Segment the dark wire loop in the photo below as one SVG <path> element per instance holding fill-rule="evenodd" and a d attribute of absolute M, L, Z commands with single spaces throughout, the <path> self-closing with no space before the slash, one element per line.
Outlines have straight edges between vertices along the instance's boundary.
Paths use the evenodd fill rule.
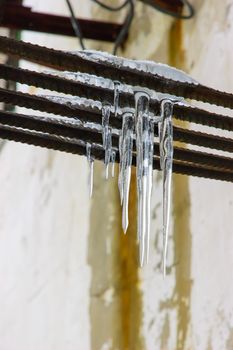
<path fill-rule="evenodd" d="M 122 28 L 116 39 L 113 50 L 113 54 L 116 55 L 118 48 L 121 46 L 125 39 L 131 25 L 134 15 L 134 0 L 125 0 L 120 6 L 116 7 L 112 7 L 107 5 L 103 3 L 99 0 L 93 0 L 91 1 L 97 4 L 103 8 L 110 11 L 116 12 L 121 10 L 127 6 L 129 6 L 129 10 L 125 18 L 125 20 Z"/>
<path fill-rule="evenodd" d="M 76 35 L 79 39 L 80 45 L 83 50 L 85 49 L 85 46 L 83 40 L 83 35 L 80 27 L 79 22 L 75 16 L 72 5 L 71 4 L 69 0 L 66 0 L 67 5 L 70 13 L 70 20 L 74 31 Z"/>
<path fill-rule="evenodd" d="M 93 2 L 97 4 L 103 8 L 109 11 L 119 11 L 125 7 L 128 3 L 130 1 L 126 0 L 120 5 L 116 7 L 112 7 L 101 2 L 102 1 L 96 0 L 90 0 Z"/>
<path fill-rule="evenodd" d="M 117 51 L 124 41 L 129 31 L 134 15 L 135 4 L 134 0 L 125 0 L 122 4 L 117 7 L 112 7 L 107 5 L 103 3 L 99 0 L 90 0 L 97 4 L 106 10 L 116 12 L 121 10 L 127 6 L 129 6 L 129 10 L 127 14 L 122 28 L 116 39 L 113 50 L 113 54 L 116 55 Z M 188 14 L 178 14 L 174 12 L 167 10 L 163 8 L 159 5 L 154 3 L 154 1 L 150 0 L 140 0 L 145 3 L 165 14 L 169 15 L 178 19 L 189 19 L 193 17 L 195 13 L 193 6 L 190 4 L 188 0 L 181 0 L 184 5 L 188 10 Z M 75 16 L 72 6 L 69 0 L 65 0 L 69 9 L 70 15 L 70 20 L 73 28 L 76 35 L 79 39 L 80 45 L 84 51 L 85 47 L 83 39 L 83 35 L 78 20 Z"/>
<path fill-rule="evenodd" d="M 154 1 L 150 0 L 140 0 L 157 10 L 165 14 L 169 15 L 178 19 L 190 19 L 195 15 L 195 11 L 193 7 L 188 0 L 181 0 L 181 1 L 186 8 L 187 8 L 188 12 L 187 14 L 178 14 L 176 13 L 165 9 L 159 5 L 154 3 Z"/>
<path fill-rule="evenodd" d="M 117 7 L 111 7 L 106 5 L 100 1 L 98 0 L 91 0 L 94 2 L 105 9 L 111 11 L 119 11 L 123 9 L 124 7 L 129 6 L 129 10 L 127 14 L 122 28 L 116 39 L 113 50 L 113 54 L 116 55 L 118 49 L 122 44 L 125 39 L 126 35 L 127 35 L 134 16 L 134 0 L 125 0 L 123 4 Z M 70 20 L 73 28 L 76 35 L 79 39 L 80 43 L 82 49 L 85 50 L 85 44 L 84 46 L 83 36 L 79 23 L 78 19 L 75 16 L 73 8 L 69 0 L 66 0 L 67 5 L 70 13 Z"/>
<path fill-rule="evenodd" d="M 118 48 L 121 46 L 125 39 L 129 31 L 134 15 L 134 0 L 127 0 L 127 2 L 126 2 L 129 6 L 129 10 L 127 14 L 122 28 L 118 36 L 117 37 L 114 45 L 113 54 L 116 55 Z M 95 1 L 97 0 L 93 0 Z"/>

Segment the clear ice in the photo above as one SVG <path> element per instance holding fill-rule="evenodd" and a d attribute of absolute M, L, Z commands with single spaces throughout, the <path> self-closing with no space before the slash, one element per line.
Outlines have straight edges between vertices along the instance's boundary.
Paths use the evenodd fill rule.
<path fill-rule="evenodd" d="M 140 266 L 148 262 L 150 238 L 150 225 L 151 199 L 153 180 L 154 132 L 154 125 L 158 122 L 160 163 L 163 179 L 163 273 L 166 274 L 166 262 L 170 216 L 173 151 L 173 134 L 172 121 L 173 103 L 185 104 L 184 100 L 175 96 L 157 92 L 145 88 L 135 87 L 95 75 L 77 72 L 53 72 L 54 75 L 63 76 L 67 79 L 72 79 L 88 87 L 96 87 L 107 89 L 112 92 L 112 104 L 76 96 L 74 97 L 61 94 L 57 96 L 42 96 L 48 99 L 84 110 L 102 112 L 102 124 L 86 122 L 73 118 L 45 116 L 47 119 L 56 120 L 56 123 L 69 124 L 78 128 L 90 129 L 102 134 L 102 145 L 96 144 L 92 147 L 99 147 L 104 149 L 105 178 L 109 178 L 109 165 L 112 164 L 111 173 L 114 177 L 117 149 L 112 148 L 112 135 L 119 136 L 119 169 L 118 184 L 122 209 L 122 227 L 125 234 L 129 224 L 128 212 L 132 162 L 133 154 L 133 144 L 136 143 L 136 154 L 137 188 L 137 234 L 139 245 Z M 108 65 L 120 68 L 126 67 L 134 71 L 139 71 L 161 76 L 167 79 L 194 84 L 199 84 L 184 72 L 163 64 L 147 61 L 136 61 L 114 56 L 103 52 L 82 50 L 84 51 L 74 52 L 89 61 L 104 62 Z M 91 197 L 93 189 L 93 169 L 94 159 L 91 155 L 91 143 L 86 143 L 86 154 L 89 167 L 89 191 Z M 120 93 L 127 93 L 135 96 L 135 108 L 120 108 L 119 103 Z M 150 102 L 155 100 L 159 101 L 161 106 L 161 116 L 154 116 L 149 109 Z M 109 123 L 110 117 L 122 117 L 122 130 L 113 129 Z"/>
<path fill-rule="evenodd" d="M 171 195 L 172 167 L 173 159 L 173 131 L 172 120 L 173 106 L 173 102 L 169 100 L 163 100 L 161 103 L 161 121 L 159 127 L 159 135 L 160 157 L 160 165 L 162 170 L 163 176 L 163 271 L 164 277 L 166 274 L 166 263 L 167 251 L 170 217 Z"/>
<path fill-rule="evenodd" d="M 111 156 L 112 170 L 112 179 L 114 177 L 115 173 L 115 165 L 116 155 L 116 151 L 114 150 L 112 150 Z"/>
<path fill-rule="evenodd" d="M 102 133 L 103 145 L 105 152 L 105 157 L 104 161 L 105 167 L 105 175 L 106 179 L 108 179 L 109 171 L 109 165 L 111 161 L 112 151 L 112 129 L 109 125 L 109 121 L 111 110 L 111 106 L 107 104 L 104 104 L 102 108 Z"/>
<path fill-rule="evenodd" d="M 121 83 L 118 81 L 114 81 L 114 112 L 115 116 L 117 116 L 119 105 L 120 89 Z"/>
<path fill-rule="evenodd" d="M 94 159 L 91 155 L 91 145 L 90 143 L 86 143 L 86 155 L 89 168 L 88 184 L 89 188 L 89 195 L 91 199 L 93 192 L 93 181 L 94 163 Z"/>
<path fill-rule="evenodd" d="M 137 168 L 137 181 L 138 215 L 137 235 L 139 243 L 140 266 L 143 266 L 146 260 L 148 262 L 150 234 L 150 219 L 151 203 L 153 167 L 153 154 L 154 132 L 154 119 L 149 116 L 149 109 L 150 97 L 145 91 L 139 91 L 135 93 L 135 120 L 136 124 L 135 128 L 136 134 L 136 140 L 137 160 L 136 164 Z"/>
<path fill-rule="evenodd" d="M 122 208 L 122 227 L 125 234 L 129 225 L 128 215 L 129 193 L 130 188 L 131 174 L 131 170 L 133 150 L 133 144 L 134 122 L 134 117 L 132 112 L 126 112 L 123 114 L 122 127 L 122 131 L 120 135 L 119 142 L 120 164 L 120 168 L 118 182 L 120 197 Z"/>

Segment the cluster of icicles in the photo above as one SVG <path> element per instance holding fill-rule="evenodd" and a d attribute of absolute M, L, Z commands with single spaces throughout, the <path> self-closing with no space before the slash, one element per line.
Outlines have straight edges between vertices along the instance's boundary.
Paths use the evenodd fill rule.
<path fill-rule="evenodd" d="M 151 201 L 153 178 L 154 134 L 154 126 L 157 122 L 159 133 L 160 159 L 160 166 L 163 173 L 163 270 L 165 275 L 166 269 L 167 241 L 168 241 L 169 221 L 171 185 L 173 152 L 173 138 L 172 119 L 173 101 L 164 98 L 161 102 L 161 113 L 158 117 L 149 113 L 150 96 L 147 91 L 139 90 L 135 92 L 135 110 L 129 109 L 125 109 L 122 115 L 122 128 L 119 135 L 119 154 L 120 162 L 119 169 L 118 184 L 122 209 L 122 227 L 125 234 L 129 223 L 128 214 L 129 196 L 131 176 L 131 170 L 133 154 L 133 145 L 136 141 L 136 162 L 137 184 L 137 198 L 138 202 L 137 209 L 137 236 L 139 244 L 140 265 L 143 266 L 145 262 L 148 262 L 149 253 L 150 231 Z M 109 123 L 111 112 L 111 105 L 106 104 L 102 106 L 102 130 L 103 146 L 105 153 L 104 163 L 105 165 L 105 176 L 107 180 L 109 176 L 109 165 L 112 164 L 112 176 L 114 176 L 114 170 L 116 154 L 116 150 L 112 146 L 112 129 Z M 90 169 L 89 176 L 90 196 L 92 195 L 93 189 L 93 167 L 94 159 L 91 155 L 91 143 L 86 144 L 87 159 Z M 120 95 L 119 82 L 115 82 L 114 97 L 114 110 L 116 116 L 118 109 L 118 104 Z"/>
<path fill-rule="evenodd" d="M 172 119 L 173 103 L 184 103 L 183 99 L 175 96 L 160 93 L 150 90 L 123 84 L 119 82 L 89 74 L 70 72 L 53 73 L 58 74 L 85 84 L 107 88 L 113 90 L 114 100 L 113 106 L 109 104 L 78 97 L 73 98 L 48 96 L 48 98 L 67 104 L 81 107 L 85 110 L 102 110 L 102 126 L 94 123 L 67 120 L 65 122 L 91 128 L 98 132 L 102 132 L 103 146 L 105 153 L 105 169 L 106 179 L 109 175 L 109 165 L 112 164 L 112 176 L 114 176 L 114 167 L 117 151 L 119 150 L 119 173 L 118 184 L 122 209 L 122 226 L 125 233 L 128 227 L 128 210 L 132 160 L 133 156 L 133 144 L 136 143 L 137 202 L 137 233 L 140 255 L 140 265 L 143 266 L 148 260 L 149 253 L 150 231 L 151 198 L 153 181 L 154 137 L 159 136 L 159 154 L 163 180 L 163 272 L 166 273 L 166 261 L 169 225 L 170 204 L 173 154 L 173 136 Z M 195 84 L 195 80 L 182 71 L 173 68 L 163 64 L 147 61 L 138 61 L 130 60 L 95 51 L 84 51 L 74 53 L 92 61 L 100 61 L 120 67 L 127 67 L 131 69 L 159 75 L 173 80 L 187 82 Z M 90 143 L 86 143 L 86 155 L 90 170 L 89 177 L 90 197 L 93 191 L 93 172 L 94 158 L 92 154 Z M 125 92 L 135 95 L 135 108 L 120 108 L 119 103 L 120 95 Z M 110 118 L 115 117 L 122 116 L 122 127 L 121 131 L 111 128 Z M 150 100 L 157 100 L 160 104 L 160 115 L 156 116 L 150 112 Z M 112 146 L 112 135 L 119 136 L 119 145 L 118 149 Z M 156 123 L 158 127 L 158 135 L 154 135 L 154 127 Z M 97 148 L 102 146 L 95 144 Z"/>

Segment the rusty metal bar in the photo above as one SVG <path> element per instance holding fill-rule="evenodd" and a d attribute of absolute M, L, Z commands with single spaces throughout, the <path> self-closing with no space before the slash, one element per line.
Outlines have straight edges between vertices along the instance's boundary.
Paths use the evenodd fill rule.
<path fill-rule="evenodd" d="M 23 107 L 64 116 L 72 118 L 77 118 L 84 122 L 91 121 L 100 126 L 101 124 L 101 117 L 99 110 L 87 110 L 49 100 L 47 98 L 40 96 L 36 96 L 25 93 L 6 90 L 0 88 L 0 101 Z M 226 138 L 195 131 L 187 130 L 174 126 L 174 140 L 184 142 L 186 143 L 223 151 L 233 152 L 233 140 L 229 138 Z M 110 125 L 117 129 L 121 129 L 121 116 L 110 118 Z M 155 126 L 155 133 L 158 134 L 158 130 Z"/>
<path fill-rule="evenodd" d="M 233 94 L 220 91 L 198 84 L 176 81 L 159 76 L 125 67 L 119 67 L 116 65 L 104 62 L 95 62 L 83 57 L 69 53 L 47 48 L 40 46 L 11 39 L 0 37 L 0 51 L 9 55 L 15 55 L 18 57 L 60 70 L 67 70 L 76 71 L 93 74 L 114 80 L 118 80 L 127 84 L 149 88 L 161 92 L 205 102 L 233 109 Z"/>
<path fill-rule="evenodd" d="M 48 120 L 42 117 L 11 113 L 0 112 L 0 124 L 10 127 L 27 129 L 28 130 L 40 132 L 47 134 L 55 135 L 59 137 L 74 139 L 93 143 L 98 144 L 101 149 L 102 146 L 102 136 L 101 132 L 91 130 L 86 128 L 73 125 L 68 125 L 51 118 Z M 174 159 L 177 160 L 195 164 L 209 168 L 215 168 L 219 170 L 223 170 L 233 172 L 233 159 L 228 157 L 221 157 L 213 154 L 185 149 L 178 147 L 174 147 Z M 118 135 L 113 135 L 113 146 L 118 149 Z M 154 146 L 155 155 L 159 155 L 159 145 L 155 141 Z"/>
<path fill-rule="evenodd" d="M 0 138 L 28 144 L 47 148 L 86 156 L 86 149 L 85 145 L 81 145 L 73 140 L 66 140 L 62 139 L 58 136 L 39 133 L 38 134 L 34 133 L 31 134 L 24 130 L 18 129 L 8 129 L 0 125 Z M 188 163 L 178 161 L 174 160 L 173 169 L 174 173 L 197 176 L 199 177 L 208 178 L 225 181 L 233 182 L 233 173 L 223 170 L 213 169 L 206 167 Z M 95 158 L 95 159 L 103 161 L 104 159 L 104 150 L 99 148 L 93 147 L 92 150 L 92 154 Z M 154 169 L 160 169 L 159 159 L 154 157 L 153 165 Z M 119 162 L 119 155 L 117 151 L 116 156 L 116 161 Z M 136 163 L 136 159 L 133 155 L 133 165 L 137 164 Z"/>
<path fill-rule="evenodd" d="M 35 12 L 31 10 L 31 8 L 12 3 L 5 2 L 4 4 L 0 5 L 0 27 L 5 27 L 18 30 L 27 30 L 39 32 L 44 32 L 48 33 L 75 37 L 75 34 L 70 22 L 70 18 L 68 17 Z M 84 37 L 88 39 L 111 42 L 115 42 L 118 35 L 122 28 L 121 24 L 84 19 L 78 19 Z"/>
<path fill-rule="evenodd" d="M 53 101 L 46 97 L 34 96 L 24 93 L 0 89 L 0 101 L 28 108 L 71 118 L 67 125 L 66 119 L 45 118 L 0 112 L 0 136 L 13 140 L 41 146 L 79 154 L 85 154 L 85 142 L 92 142 L 97 159 L 104 160 L 101 131 L 101 110 L 83 105 L 73 105 L 57 101 Z M 233 95 L 208 88 L 199 84 L 184 83 L 158 76 L 104 62 L 94 62 L 83 56 L 70 54 L 0 37 L 0 49 L 5 53 L 11 54 L 41 63 L 45 62 L 61 69 L 67 69 L 94 74 L 114 80 L 119 80 L 124 83 L 149 87 L 157 91 L 199 100 L 232 108 L 233 104 Z M 0 78 L 48 89 L 75 96 L 104 101 L 113 104 L 113 90 L 109 88 L 98 87 L 88 83 L 83 83 L 50 74 L 41 73 L 0 65 Z M 233 158 L 174 146 L 174 171 L 183 174 L 233 181 Z M 174 103 L 174 118 L 233 131 L 233 117 L 215 114 L 198 108 Z M 174 127 L 174 140 L 224 151 L 233 151 L 233 140 L 190 130 Z M 120 104 L 122 108 L 128 106 L 134 107 L 134 98 L 133 93 L 120 93 Z M 115 118 L 110 118 L 110 125 L 119 130 L 122 123 L 122 116 L 118 113 Z M 159 151 L 159 144 L 154 142 L 154 167 L 158 169 Z M 93 129 L 81 124 L 74 124 L 75 117 L 84 122 L 94 122 L 99 128 Z M 152 98 L 150 108 L 157 116 L 160 111 L 160 103 Z M 113 136 L 113 146 L 118 149 L 118 136 L 115 132 Z M 158 131 L 157 126 L 155 132 L 157 136 Z"/>
<path fill-rule="evenodd" d="M 0 78 L 19 82 L 23 84 L 35 86 L 54 91 L 95 100 L 101 99 L 101 100 L 109 103 L 113 103 L 113 90 L 101 87 L 96 87 L 87 83 L 82 83 L 72 80 L 50 74 L 40 73 L 20 68 L 16 68 L 1 64 L 0 65 Z M 176 104 L 174 106 L 174 114 L 177 119 L 183 120 L 200 124 L 233 131 L 233 118 L 226 116 L 208 112 L 202 109 Z M 119 103 L 121 107 L 129 106 L 134 107 L 134 98 L 133 94 L 127 93 L 121 93 Z M 151 110 L 157 115 L 159 111 L 159 103 L 155 100 L 151 100 L 150 105 Z"/>

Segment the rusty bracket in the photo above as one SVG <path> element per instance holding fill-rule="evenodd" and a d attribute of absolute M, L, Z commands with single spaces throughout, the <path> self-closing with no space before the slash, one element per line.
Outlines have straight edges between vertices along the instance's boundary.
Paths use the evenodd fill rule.
<path fill-rule="evenodd" d="M 68 36 L 76 36 L 70 22 L 70 18 L 68 17 L 35 12 L 30 7 L 22 6 L 16 1 L 5 1 L 0 3 L 0 27 L 6 27 L 10 29 L 35 31 Z M 121 24 L 83 19 L 78 19 L 84 38 L 95 40 L 111 42 L 115 42 L 116 39 L 122 28 Z"/>

